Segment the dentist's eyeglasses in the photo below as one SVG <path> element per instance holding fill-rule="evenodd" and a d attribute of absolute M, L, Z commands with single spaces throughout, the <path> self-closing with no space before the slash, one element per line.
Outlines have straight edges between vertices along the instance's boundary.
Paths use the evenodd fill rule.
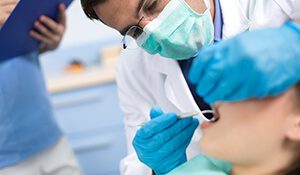
<path fill-rule="evenodd" d="M 162 11 L 166 5 L 167 4 L 171 1 L 169 0 L 144 0 L 144 1 L 139 11 L 138 16 L 140 16 L 140 19 L 137 24 L 133 26 L 127 31 L 122 40 L 122 43 L 123 49 L 134 49 L 138 48 L 137 43 L 136 45 L 135 41 L 144 31 L 143 28 L 139 26 L 140 22 L 144 20 L 151 21 L 157 17 Z"/>
<path fill-rule="evenodd" d="M 129 45 L 129 49 L 134 49 L 138 47 L 135 42 L 136 39 L 144 32 L 142 27 L 139 26 L 140 21 L 143 20 L 144 17 L 142 17 L 137 25 L 133 26 L 127 31 L 122 40 L 122 43 L 123 49 L 127 49 Z"/>

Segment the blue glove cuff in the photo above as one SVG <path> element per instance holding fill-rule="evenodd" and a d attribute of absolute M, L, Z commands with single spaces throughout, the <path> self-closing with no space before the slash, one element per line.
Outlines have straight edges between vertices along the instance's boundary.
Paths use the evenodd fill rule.
<path fill-rule="evenodd" d="M 168 173 L 177 167 L 186 162 L 187 162 L 187 157 L 185 152 L 185 156 L 182 157 L 180 162 L 172 168 L 166 172 L 165 173 L 161 173 L 154 170 L 152 171 L 154 171 L 156 175 L 163 175 Z"/>
<path fill-rule="evenodd" d="M 293 29 L 298 33 L 299 33 L 300 36 L 300 24 L 296 22 L 292 21 L 288 21 L 290 22 L 286 22 L 286 24 L 284 24 Z"/>
<path fill-rule="evenodd" d="M 288 28 L 289 32 L 290 32 L 291 29 L 293 32 L 296 32 L 296 38 L 292 38 L 298 40 L 298 41 L 300 45 L 300 26 L 297 22 L 291 21 L 289 21 L 285 23 L 284 27 Z M 294 34 L 293 37 L 295 37 Z"/>

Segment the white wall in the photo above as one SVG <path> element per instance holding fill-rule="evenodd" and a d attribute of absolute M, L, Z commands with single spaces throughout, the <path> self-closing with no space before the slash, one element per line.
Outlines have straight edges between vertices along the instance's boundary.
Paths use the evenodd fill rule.
<path fill-rule="evenodd" d="M 86 43 L 95 41 L 104 40 L 115 39 L 120 38 L 120 42 L 121 40 L 121 35 L 115 30 L 111 28 L 106 26 L 99 21 L 93 21 L 87 18 L 84 13 L 81 7 L 80 0 L 74 0 L 67 10 L 67 28 L 64 37 L 60 46 L 60 48 L 68 47 L 74 45 L 78 45 Z"/>
<path fill-rule="evenodd" d="M 67 10 L 67 27 L 63 38 L 61 43 L 59 47 L 53 51 L 50 51 L 40 55 L 41 65 L 43 70 L 45 74 L 52 73 L 62 73 L 64 69 L 74 58 L 78 59 L 84 63 L 85 65 L 94 64 L 95 60 L 99 61 L 101 56 L 100 52 L 100 43 L 110 43 L 110 41 L 118 44 L 118 41 L 120 41 L 120 47 L 122 37 L 119 32 L 111 28 L 106 26 L 99 21 L 93 21 L 87 18 L 82 10 L 80 0 L 73 0 L 73 1 Z"/>

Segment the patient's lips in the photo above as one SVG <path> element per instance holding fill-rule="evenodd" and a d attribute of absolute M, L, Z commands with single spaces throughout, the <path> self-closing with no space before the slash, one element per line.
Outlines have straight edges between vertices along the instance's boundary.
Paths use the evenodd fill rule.
<path fill-rule="evenodd" d="M 217 105 L 214 105 L 214 115 L 212 119 L 210 120 L 212 121 L 206 122 L 207 121 L 202 122 L 200 127 L 201 127 L 202 130 L 206 129 L 213 125 L 219 120 L 220 116 L 219 114 Z"/>

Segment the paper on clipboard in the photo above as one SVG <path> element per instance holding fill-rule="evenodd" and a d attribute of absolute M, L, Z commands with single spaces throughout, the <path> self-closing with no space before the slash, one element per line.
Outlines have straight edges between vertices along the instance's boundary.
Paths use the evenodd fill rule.
<path fill-rule="evenodd" d="M 0 62 L 7 59 L 24 54 L 25 54 L 38 49 L 39 45 L 39 41 L 38 41 L 29 35 L 29 31 L 34 28 L 33 27 L 34 22 L 38 20 L 41 15 L 45 15 L 53 19 L 56 19 L 58 12 L 58 7 L 59 3 L 64 3 L 67 8 L 73 0 L 20 0 L 16 7 L 0 30 Z"/>

